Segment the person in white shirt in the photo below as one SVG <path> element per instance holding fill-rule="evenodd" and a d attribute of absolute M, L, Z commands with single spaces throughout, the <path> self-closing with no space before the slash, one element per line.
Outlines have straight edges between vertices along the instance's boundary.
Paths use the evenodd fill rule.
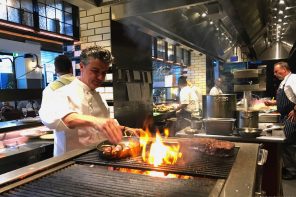
<path fill-rule="evenodd" d="M 115 119 L 109 118 L 109 114 L 106 101 L 102 99 L 101 95 L 94 90 L 99 87 L 104 80 L 110 64 L 112 63 L 113 58 L 110 51 L 97 46 L 94 46 L 83 50 L 80 56 L 80 65 L 81 75 L 79 78 L 75 78 L 71 83 L 55 90 L 53 96 L 49 97 L 43 97 L 40 111 L 39 111 L 42 122 L 51 129 L 55 129 L 54 154 L 56 156 L 71 150 L 85 147 L 92 144 L 96 144 L 107 139 L 112 143 L 118 143 L 122 138 L 122 131 L 124 127 L 120 125 Z"/>
<path fill-rule="evenodd" d="M 287 62 L 279 62 L 274 65 L 274 74 L 278 79 L 282 80 L 282 81 L 277 91 L 276 100 L 269 100 L 264 103 L 267 105 L 277 105 L 277 109 L 281 115 L 281 120 L 284 125 L 284 133 L 286 137 L 286 142 L 283 147 L 283 155 L 282 153 L 283 161 L 283 179 L 296 179 L 296 156 L 295 154 L 296 150 L 295 146 L 296 142 L 296 74 L 292 74 L 289 66 Z"/>
<path fill-rule="evenodd" d="M 183 125 L 185 125 L 183 120 L 184 118 L 188 119 L 192 119 L 191 118 L 192 113 L 199 111 L 199 103 L 198 96 L 195 91 L 195 90 L 190 87 L 187 82 L 187 78 L 185 76 L 181 76 L 178 80 L 178 85 L 181 90 L 179 96 L 180 104 L 177 108 L 177 118 L 179 122 L 179 128 L 177 129 L 182 129 Z"/>
<path fill-rule="evenodd" d="M 215 80 L 215 86 L 211 88 L 210 93 L 209 91 L 209 95 L 218 95 L 223 94 L 223 92 L 221 88 L 222 86 L 222 80 L 223 79 L 219 78 Z"/>

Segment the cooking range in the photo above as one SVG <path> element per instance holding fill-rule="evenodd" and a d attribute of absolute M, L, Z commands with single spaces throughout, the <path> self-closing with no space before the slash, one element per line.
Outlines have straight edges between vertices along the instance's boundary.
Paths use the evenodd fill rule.
<path fill-rule="evenodd" d="M 224 158 L 205 155 L 201 155 L 197 153 L 190 154 L 190 160 L 177 163 L 173 165 L 163 165 L 155 167 L 142 161 L 141 157 L 130 158 L 122 160 L 113 160 L 109 161 L 100 158 L 96 149 L 92 148 L 83 150 L 72 151 L 60 157 L 53 158 L 0 176 L 0 185 L 3 186 L 0 192 L 5 196 L 113 196 L 235 196 L 239 195 L 244 196 L 253 196 L 254 192 L 258 149 L 258 145 L 254 144 L 246 144 L 236 143 L 234 156 Z M 164 172 L 165 176 L 162 177 L 155 177 L 150 175 L 136 174 L 130 172 L 134 170 Z M 180 178 L 167 178 L 166 175 L 171 174 L 183 175 L 188 177 L 186 179 Z M 125 172 L 117 171 L 123 168 Z"/>

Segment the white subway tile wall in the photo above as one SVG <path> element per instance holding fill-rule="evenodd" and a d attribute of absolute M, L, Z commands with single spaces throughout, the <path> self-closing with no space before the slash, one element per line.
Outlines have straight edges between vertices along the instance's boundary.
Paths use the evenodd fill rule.
<path fill-rule="evenodd" d="M 81 50 L 87 47 L 96 45 L 104 47 L 111 51 L 111 44 L 110 13 L 110 7 L 109 6 L 101 8 L 95 8 L 88 10 L 80 10 L 80 25 L 81 33 L 79 45 L 80 45 L 79 50 L 74 52 L 75 57 L 79 57 Z M 113 100 L 113 87 L 100 87 L 95 90 L 100 92 L 103 98 L 107 100 Z M 110 117 L 114 117 L 114 106 L 109 106 Z M 114 75 L 110 74 L 106 74 L 106 81 L 112 81 Z"/>
<path fill-rule="evenodd" d="M 188 67 L 187 76 L 187 78 L 192 84 L 200 89 L 203 95 L 206 94 L 206 55 L 204 54 L 200 55 L 200 53 L 195 51 L 194 51 L 192 52 L 191 53 L 191 66 Z"/>

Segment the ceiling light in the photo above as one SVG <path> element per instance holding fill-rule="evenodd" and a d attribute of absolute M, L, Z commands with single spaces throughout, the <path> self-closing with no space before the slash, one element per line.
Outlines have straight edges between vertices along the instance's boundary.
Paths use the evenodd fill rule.
<path fill-rule="evenodd" d="M 206 13 L 201 13 L 203 14 L 200 16 L 205 17 L 208 15 Z"/>
<path fill-rule="evenodd" d="M 217 30 L 219 30 L 218 26 L 216 29 Z"/>
<path fill-rule="evenodd" d="M 210 21 L 211 26 L 213 23 L 213 21 Z"/>
<path fill-rule="evenodd" d="M 280 14 L 283 14 L 283 11 L 281 10 L 280 9 L 278 13 Z"/>
<path fill-rule="evenodd" d="M 279 4 L 283 4 L 281 5 L 285 4 L 284 0 L 280 0 L 279 3 Z"/>
<path fill-rule="evenodd" d="M 278 22 L 282 22 L 282 19 L 278 19 Z"/>

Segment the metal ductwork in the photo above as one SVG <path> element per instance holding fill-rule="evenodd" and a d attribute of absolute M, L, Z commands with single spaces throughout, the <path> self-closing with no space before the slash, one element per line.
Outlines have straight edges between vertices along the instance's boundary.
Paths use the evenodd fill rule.
<path fill-rule="evenodd" d="M 283 59 L 287 59 L 289 57 L 289 53 L 291 49 L 292 48 L 287 45 L 286 45 L 281 42 L 274 42 L 273 44 L 264 51 L 263 52 L 259 57 L 258 59 L 263 60 L 270 60 Z"/>

